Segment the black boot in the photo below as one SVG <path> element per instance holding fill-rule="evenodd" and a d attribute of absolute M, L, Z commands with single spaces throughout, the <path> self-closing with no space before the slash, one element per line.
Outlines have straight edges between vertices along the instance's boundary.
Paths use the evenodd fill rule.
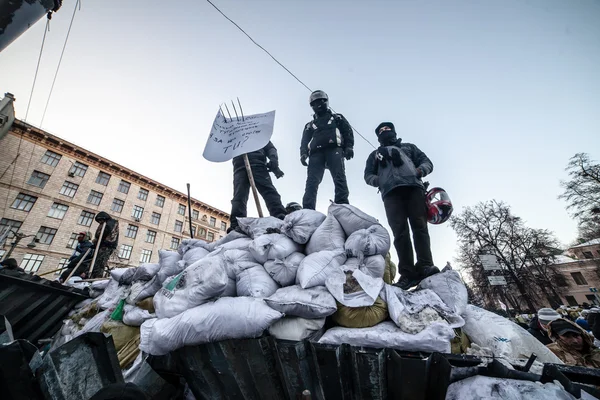
<path fill-rule="evenodd" d="M 393 285 L 400 288 L 403 290 L 407 290 L 412 287 L 416 286 L 424 279 L 435 274 L 441 272 L 438 268 L 434 266 L 427 266 L 422 269 L 422 273 L 417 276 L 401 276 L 398 282 Z"/>

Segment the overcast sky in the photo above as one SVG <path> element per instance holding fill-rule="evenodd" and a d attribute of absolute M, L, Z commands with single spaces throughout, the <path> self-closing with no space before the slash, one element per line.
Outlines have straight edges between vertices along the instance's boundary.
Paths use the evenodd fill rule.
<path fill-rule="evenodd" d="M 575 240 L 576 226 L 557 197 L 568 159 L 579 151 L 600 159 L 600 3 L 592 0 L 453 1 L 213 0 L 216 4 L 310 87 L 327 91 L 332 108 L 343 114 L 358 131 L 376 144 L 374 129 L 380 121 L 393 121 L 402 140 L 416 144 L 435 164 L 428 181 L 447 190 L 458 213 L 463 207 L 494 198 L 508 203 L 531 227 L 552 229 L 564 244 Z M 108 0 L 100 2 L 84 1 L 77 14 L 48 111 L 42 128 L 183 192 L 188 181 L 194 197 L 229 212 L 232 193 L 232 168 L 230 163 L 210 164 L 201 155 L 219 103 L 239 96 L 247 114 L 277 110 L 273 140 L 278 149 L 285 178 L 274 181 L 285 202 L 302 200 L 306 171 L 298 159 L 302 127 L 312 117 L 306 90 L 205 1 L 181 0 L 176 7 L 165 1 Z M 0 54 L 0 91 L 15 94 L 17 118 L 24 119 L 45 23 L 42 19 Z M 39 125 L 75 2 L 67 0 L 52 20 L 27 123 Z M 347 163 L 350 202 L 387 224 L 382 202 L 377 190 L 363 183 L 363 169 L 372 147 L 356 134 L 355 158 Z M 434 261 L 441 266 L 455 257 L 456 237 L 448 225 L 430 226 Z M 330 176 L 326 175 L 320 188 L 317 208 L 325 212 L 334 191 Z M 256 213 L 251 199 L 248 209 Z"/>

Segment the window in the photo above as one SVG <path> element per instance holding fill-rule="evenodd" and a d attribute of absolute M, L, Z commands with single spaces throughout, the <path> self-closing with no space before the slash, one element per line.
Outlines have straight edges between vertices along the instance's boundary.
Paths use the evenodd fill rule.
<path fill-rule="evenodd" d="M 156 236 L 156 232 L 151 230 L 149 230 L 147 231 L 146 242 L 149 243 L 154 243 L 155 241 Z"/>
<path fill-rule="evenodd" d="M 573 296 L 567 296 L 565 297 L 567 301 L 570 306 L 577 306 L 578 304 L 576 300 Z"/>
<path fill-rule="evenodd" d="M 37 171 L 33 171 L 31 176 L 28 181 L 28 184 L 42 188 L 44 188 L 50 176 L 47 174 Z"/>
<path fill-rule="evenodd" d="M 47 164 L 53 167 L 55 167 L 58 163 L 62 156 L 61 155 L 56 153 L 49 150 L 47 150 L 45 154 L 43 156 L 41 160 L 42 163 Z"/>
<path fill-rule="evenodd" d="M 132 216 L 134 219 L 141 220 L 143 214 L 144 208 L 136 205 L 133 209 Z"/>
<path fill-rule="evenodd" d="M 180 204 L 178 205 L 178 209 L 177 213 L 181 215 L 185 215 L 185 211 L 186 209 L 185 205 Z"/>
<path fill-rule="evenodd" d="M 138 226 L 133 225 L 129 224 L 126 231 L 125 236 L 131 238 L 136 238 L 138 230 Z"/>
<path fill-rule="evenodd" d="M 212 217 L 210 217 L 210 221 L 209 224 L 211 227 L 215 227 L 216 225 L 216 218 Z"/>
<path fill-rule="evenodd" d="M 103 193 L 93 190 L 92 189 L 88 197 L 87 202 L 88 203 L 95 205 L 99 205 L 102 199 L 103 195 Z"/>
<path fill-rule="evenodd" d="M 166 198 L 160 195 L 157 195 L 156 201 L 155 204 L 156 206 L 163 207 L 164 205 L 165 199 Z"/>
<path fill-rule="evenodd" d="M 590 251 L 583 251 L 583 256 L 587 259 L 593 259 L 594 257 L 593 253 Z"/>
<path fill-rule="evenodd" d="M 130 259 L 132 250 L 132 246 L 122 244 L 119 251 L 118 257 L 124 259 Z"/>
<path fill-rule="evenodd" d="M 12 208 L 29 212 L 33 206 L 37 199 L 37 197 L 32 196 L 22 193 L 18 193 L 17 197 L 11 207 Z"/>
<path fill-rule="evenodd" d="M 123 209 L 124 203 L 124 201 L 114 198 L 111 207 L 112 212 L 113 211 L 119 213 L 121 213 Z"/>
<path fill-rule="evenodd" d="M 207 235 L 207 240 L 208 242 L 212 242 L 214 239 L 214 234 L 212 232 L 208 232 Z"/>
<path fill-rule="evenodd" d="M 104 186 L 107 186 L 111 177 L 111 175 L 104 172 L 100 171 L 95 181 L 95 182 Z"/>
<path fill-rule="evenodd" d="M 95 216 L 95 214 L 84 210 L 81 214 L 78 220 L 78 224 L 80 225 L 87 226 L 91 226 Z"/>
<path fill-rule="evenodd" d="M 193 237 L 196 237 L 196 226 L 192 225 L 192 232 L 191 232 Z"/>
<path fill-rule="evenodd" d="M 569 286 L 567 281 L 565 277 L 563 275 L 557 274 L 556 278 L 556 282 L 559 287 L 567 287 Z"/>
<path fill-rule="evenodd" d="M 581 272 L 572 272 L 571 275 L 575 281 L 577 285 L 586 285 L 588 284 Z"/>
<path fill-rule="evenodd" d="M 182 221 L 180 221 L 176 220 L 174 226 L 174 231 L 177 232 L 182 232 L 183 225 Z"/>
<path fill-rule="evenodd" d="M 53 204 L 50 209 L 47 216 L 51 218 L 62 219 L 63 219 L 69 207 L 66 205 L 58 203 L 53 203 Z"/>
<path fill-rule="evenodd" d="M 143 263 L 149 263 L 151 258 L 152 252 L 151 250 L 142 249 L 141 253 L 140 262 Z"/>
<path fill-rule="evenodd" d="M 227 230 L 227 226 L 226 222 L 223 222 L 222 220 L 221 225 L 221 231 L 225 231 Z"/>
<path fill-rule="evenodd" d="M 146 201 L 149 193 L 149 191 L 145 189 L 141 188 L 138 193 L 138 194 L 137 198 L 141 200 Z"/>
<path fill-rule="evenodd" d="M 36 236 L 36 237 L 39 241 L 39 243 L 44 244 L 48 244 L 49 246 L 52 242 L 56 234 L 57 230 L 52 228 L 42 226 L 39 230 Z"/>
<path fill-rule="evenodd" d="M 77 245 L 78 241 L 77 240 L 78 233 L 72 233 L 68 241 L 66 248 L 75 249 Z"/>
<path fill-rule="evenodd" d="M 192 218 L 196 220 L 199 218 L 199 211 L 197 210 L 193 210 L 192 213 Z"/>
<path fill-rule="evenodd" d="M 597 302 L 596 301 L 596 299 L 595 295 L 591 294 L 589 294 L 585 296 L 587 300 L 588 300 L 593 303 Z"/>
<path fill-rule="evenodd" d="M 62 187 L 59 192 L 61 194 L 70 197 L 74 197 L 75 194 L 78 189 L 79 185 L 72 182 L 66 181 L 65 181 Z"/>
<path fill-rule="evenodd" d="M 72 176 L 84 177 L 85 174 L 88 168 L 89 167 L 85 164 L 79 162 L 75 162 L 72 166 L 69 171 L 69 175 Z"/>
<path fill-rule="evenodd" d="M 122 192 L 120 193 L 128 194 L 131 185 L 129 182 L 122 180 L 121 180 L 117 189 L 117 191 Z"/>
<path fill-rule="evenodd" d="M 199 237 L 205 237 L 206 235 L 206 229 L 202 228 L 200 228 L 199 231 Z"/>
<path fill-rule="evenodd" d="M 5 244 L 7 237 L 8 239 L 8 235 L 7 231 L 11 231 L 14 233 L 12 234 L 17 233 L 22 224 L 22 222 L 14 220 L 4 218 L 0 219 L 0 245 Z M 7 236 L 2 239 L 4 233 L 7 233 Z"/>
<path fill-rule="evenodd" d="M 161 215 L 161 214 L 154 212 L 153 211 L 151 218 L 151 223 L 157 225 L 160 223 Z"/>
<path fill-rule="evenodd" d="M 57 267 L 61 269 L 57 271 L 56 270 L 55 275 L 59 275 L 66 266 L 67 266 L 68 262 L 68 258 L 61 258 Z"/>
<path fill-rule="evenodd" d="M 27 272 L 37 272 L 39 269 L 44 259 L 44 255 L 30 254 L 25 254 L 25 255 L 19 267 L 22 268 Z"/>
<path fill-rule="evenodd" d="M 175 237 L 172 237 L 170 248 L 175 250 L 178 249 L 180 243 L 180 239 Z"/>

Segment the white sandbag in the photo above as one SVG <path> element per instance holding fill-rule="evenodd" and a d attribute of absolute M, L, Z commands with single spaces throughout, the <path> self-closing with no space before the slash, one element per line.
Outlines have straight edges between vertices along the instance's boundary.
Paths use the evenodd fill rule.
<path fill-rule="evenodd" d="M 263 264 L 268 260 L 282 259 L 292 254 L 293 253 L 302 251 L 302 246 L 296 243 L 288 237 L 282 234 L 264 234 L 254 239 L 249 246 L 249 250 L 258 263 Z"/>
<path fill-rule="evenodd" d="M 128 297 L 127 295 L 126 303 L 131 305 L 135 305 L 137 302 L 141 292 L 145 289 L 145 286 L 147 282 L 141 281 L 135 281 L 131 286 L 130 291 Z"/>
<path fill-rule="evenodd" d="M 281 228 L 281 232 L 291 238 L 295 242 L 301 244 L 306 244 L 312 235 L 324 221 L 326 217 L 324 214 L 318 211 L 307 209 L 303 209 L 292 212 L 284 218 L 282 227 Z"/>
<path fill-rule="evenodd" d="M 210 252 L 214 249 L 214 242 L 209 243 L 204 240 L 187 238 L 182 240 L 180 245 L 177 250 L 179 254 L 183 256 L 187 252 L 195 248 L 203 248 Z"/>
<path fill-rule="evenodd" d="M 346 256 L 343 250 L 337 250 L 335 251 L 322 251 L 317 253 L 313 253 L 307 256 L 302 260 L 298 269 L 297 280 L 302 288 L 309 288 L 315 286 L 323 286 L 328 276 L 335 270 L 339 270 L 341 265 L 346 261 Z"/>
<path fill-rule="evenodd" d="M 271 336 L 275 337 L 277 339 L 283 340 L 300 341 L 310 337 L 323 328 L 326 320 L 325 318 L 313 319 L 308 319 L 297 317 L 284 317 L 271 325 L 268 330 Z"/>
<path fill-rule="evenodd" d="M 328 209 L 328 213 L 334 216 L 341 226 L 347 236 L 349 236 L 353 233 L 361 229 L 366 229 L 375 224 L 379 224 L 378 220 L 362 211 L 356 207 L 348 204 L 331 204 Z"/>
<path fill-rule="evenodd" d="M 109 318 L 112 311 L 110 310 L 106 310 L 97 314 L 89 320 L 86 323 L 81 330 L 77 331 L 73 336 L 76 337 L 88 332 L 100 332 L 100 329 L 103 323 Z"/>
<path fill-rule="evenodd" d="M 277 218 L 272 216 L 260 218 L 253 218 L 249 217 L 243 218 L 237 218 L 239 228 L 245 233 L 253 239 L 255 239 L 260 236 L 270 233 L 280 233 L 281 229 L 283 225 L 283 220 Z"/>
<path fill-rule="evenodd" d="M 262 298 L 270 296 L 277 291 L 279 287 L 278 285 L 265 270 L 263 266 L 259 264 L 255 264 L 253 267 L 245 269 L 237 274 L 236 285 L 236 291 L 238 296 L 249 296 L 258 298 Z"/>
<path fill-rule="evenodd" d="M 92 282 L 91 285 L 91 286 L 93 290 L 97 290 L 104 291 L 108 285 L 110 281 L 110 279 L 104 279 L 106 280 L 101 280 Z"/>
<path fill-rule="evenodd" d="M 405 351 L 417 351 L 450 353 L 450 341 L 455 335 L 453 329 L 446 324 L 434 323 L 430 325 L 425 329 L 417 334 L 409 334 L 402 331 L 392 322 L 386 321 L 372 327 L 366 328 L 355 328 L 335 327 L 327 330 L 317 343 L 338 345 L 344 343 L 354 346 L 361 346 L 375 348 L 390 348 Z"/>
<path fill-rule="evenodd" d="M 219 254 L 211 253 L 213 255 L 222 257 L 225 268 L 229 278 L 235 280 L 238 274 L 242 271 L 248 268 L 253 267 L 257 264 L 255 259 L 249 250 L 239 249 L 232 249 L 230 250 L 220 250 Z"/>
<path fill-rule="evenodd" d="M 283 314 L 267 306 L 263 300 L 250 297 L 224 297 L 212 302 L 192 308 L 172 318 L 147 320 L 142 324 L 140 333 L 141 337 L 140 350 L 153 355 L 163 355 L 181 347 L 231 339 L 253 338 L 261 335 L 272 323 L 281 318 Z"/>
<path fill-rule="evenodd" d="M 236 297 L 237 295 L 237 286 L 236 279 L 233 279 L 228 277 L 226 286 L 223 292 L 219 297 Z"/>
<path fill-rule="evenodd" d="M 264 263 L 264 268 L 277 283 L 282 286 L 288 286 L 294 284 L 296 277 L 298 268 L 301 262 L 305 257 L 304 253 L 295 252 L 282 259 L 273 260 L 269 260 Z"/>
<path fill-rule="evenodd" d="M 156 312 L 157 318 L 167 318 L 172 317 L 186 310 L 206 302 L 210 299 L 218 296 L 222 294 L 226 287 L 228 279 L 221 257 L 208 257 L 197 261 L 182 272 L 176 276 L 167 280 L 159 292 L 154 296 L 153 301 Z"/>
<path fill-rule="evenodd" d="M 144 283 L 142 288 L 137 296 L 134 300 L 134 304 L 149 297 L 153 296 L 163 287 L 159 280 L 157 276 L 155 276 L 149 281 Z"/>
<path fill-rule="evenodd" d="M 360 268 L 360 271 L 374 278 L 383 278 L 385 271 L 385 258 L 379 254 L 374 256 L 366 257 L 361 260 L 355 257 L 349 257 L 346 261 L 342 266 L 342 269 L 346 271 L 353 271 Z"/>
<path fill-rule="evenodd" d="M 110 271 L 111 278 L 119 282 L 125 273 L 129 274 L 132 273 L 127 271 L 133 271 L 133 268 L 115 268 Z"/>
<path fill-rule="evenodd" d="M 160 284 L 164 283 L 164 282 L 168 277 L 176 275 L 183 271 L 184 267 L 177 264 L 181 259 L 181 255 L 177 252 L 165 250 L 159 250 L 159 262 L 160 268 L 156 275 L 158 280 Z"/>
<path fill-rule="evenodd" d="M 201 247 L 197 247 L 187 251 L 183 254 L 182 259 L 179 263 L 184 263 L 184 268 L 191 265 L 197 261 L 205 257 L 209 254 L 209 251 Z"/>
<path fill-rule="evenodd" d="M 117 281 L 111 279 L 111 281 L 107 287 L 102 295 L 96 300 L 99 308 L 104 309 L 109 309 L 115 307 L 120 300 L 125 296 L 125 292 L 130 288 L 124 285 L 120 285 Z"/>
<path fill-rule="evenodd" d="M 407 333 L 414 334 L 420 332 L 433 323 L 442 323 L 447 324 L 452 328 L 459 328 L 463 326 L 465 322 L 462 317 L 442 301 L 436 293 L 428 289 L 424 289 L 419 291 L 408 292 L 394 286 L 386 284 L 384 300 L 387 302 L 390 319 L 403 331 Z"/>
<path fill-rule="evenodd" d="M 328 251 L 340 249 L 343 249 L 346 238 L 346 236 L 340 224 L 333 215 L 329 214 L 322 224 L 320 225 L 312 235 L 306 246 L 305 252 L 307 255 L 322 251 Z"/>
<path fill-rule="evenodd" d="M 83 279 L 79 276 L 74 276 L 68 279 L 68 281 L 64 283 L 65 286 L 69 286 L 77 289 L 81 289 L 82 290 L 91 286 L 91 282 L 83 282 Z"/>
<path fill-rule="evenodd" d="M 430 289 L 436 293 L 448 306 L 452 308 L 460 315 L 464 315 L 468 301 L 468 297 L 467 290 L 458 272 L 453 270 L 449 270 L 444 272 L 436 274 L 422 280 L 418 287 L 420 289 Z"/>
<path fill-rule="evenodd" d="M 345 271 L 339 269 L 332 272 L 326 281 L 326 286 L 329 291 L 339 303 L 349 307 L 363 307 L 372 306 L 379 296 L 384 284 L 382 278 L 374 278 L 357 269 L 353 271 Z"/>
<path fill-rule="evenodd" d="M 219 250 L 224 251 L 235 249 L 247 249 L 250 244 L 252 243 L 252 239 L 249 238 L 245 236 L 239 238 L 225 243 L 219 246 L 216 246 L 214 250 L 213 251 Z M 209 253 L 209 255 L 207 257 L 211 255 Z"/>
<path fill-rule="evenodd" d="M 273 295 L 265 299 L 266 304 L 272 308 L 289 316 L 296 316 L 310 319 L 327 317 L 337 311 L 337 306 L 333 297 L 324 286 L 318 286 L 307 289 L 303 289 L 299 286 L 295 285 L 278 289 Z"/>
<path fill-rule="evenodd" d="M 157 263 L 144 263 L 135 269 L 135 273 L 133 276 L 133 282 L 142 281 L 146 282 L 152 279 L 157 273 L 161 266 Z"/>
<path fill-rule="evenodd" d="M 366 229 L 361 229 L 348 236 L 344 246 L 348 256 L 357 257 L 361 259 L 368 256 L 381 255 L 383 256 L 388 253 L 391 244 L 389 232 L 380 224 L 375 224 Z"/>
<path fill-rule="evenodd" d="M 562 364 L 561 360 L 545 346 L 525 330 L 518 325 L 505 318 L 493 313 L 472 305 L 467 305 L 464 315 L 465 323 L 463 330 L 468 336 L 472 342 L 482 347 L 486 347 L 492 350 L 494 356 L 498 357 L 515 358 L 529 358 L 532 353 L 536 354 L 539 361 L 545 363 L 555 363 Z"/>
<path fill-rule="evenodd" d="M 213 246 L 212 250 L 207 248 L 207 250 L 212 251 L 215 249 L 235 240 L 242 238 L 249 239 L 248 236 L 243 233 L 234 230 L 229 233 L 225 235 L 225 236 L 214 242 L 213 242 L 209 244 Z"/>
<path fill-rule="evenodd" d="M 124 308 L 123 323 L 130 326 L 141 326 L 144 321 L 152 318 L 156 318 L 156 315 L 148 312 L 148 311 L 135 306 L 129 305 L 125 305 Z"/>

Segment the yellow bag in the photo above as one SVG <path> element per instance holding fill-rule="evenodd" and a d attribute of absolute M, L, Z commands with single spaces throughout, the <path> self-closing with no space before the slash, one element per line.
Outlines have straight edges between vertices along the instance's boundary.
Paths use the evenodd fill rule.
<path fill-rule="evenodd" d="M 137 306 L 142 309 L 147 310 L 150 314 L 155 313 L 155 310 L 153 300 L 153 296 L 137 302 L 136 305 Z"/>
<path fill-rule="evenodd" d="M 124 369 L 134 362 L 140 352 L 139 348 L 140 340 L 140 335 L 139 333 L 128 342 L 118 351 L 117 355 L 121 369 Z"/>
<path fill-rule="evenodd" d="M 461 328 L 454 328 L 455 336 L 451 341 L 451 354 L 466 354 L 467 349 L 471 346 L 471 341 Z"/>
<path fill-rule="evenodd" d="M 397 272 L 397 268 L 393 261 L 391 259 L 391 254 L 388 252 L 385 258 L 385 267 L 383 279 L 386 284 L 392 284 L 395 278 Z"/>
<path fill-rule="evenodd" d="M 118 352 L 129 342 L 137 336 L 138 338 L 140 335 L 140 327 L 134 327 L 123 324 L 121 321 L 116 321 L 109 318 L 108 320 L 104 322 L 100 329 L 101 332 L 108 334 L 112 336 L 116 351 Z"/>
<path fill-rule="evenodd" d="M 332 316 L 333 320 L 340 326 L 351 328 L 362 328 L 374 326 L 388 318 L 389 314 L 388 313 L 387 303 L 378 297 L 374 304 L 371 306 L 351 308 L 338 303 L 337 304 L 338 309 Z"/>

